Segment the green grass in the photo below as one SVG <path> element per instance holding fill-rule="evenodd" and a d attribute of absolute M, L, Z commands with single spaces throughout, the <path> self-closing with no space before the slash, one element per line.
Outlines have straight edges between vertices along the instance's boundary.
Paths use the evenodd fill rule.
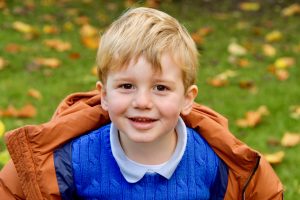
<path fill-rule="evenodd" d="M 200 1 L 196 4 L 191 1 L 173 1 L 176 3 L 166 3 L 161 5 L 160 9 L 165 11 L 177 18 L 192 32 L 207 25 L 215 31 L 206 37 L 203 45 L 199 46 L 200 58 L 200 68 L 198 76 L 199 95 L 196 101 L 211 107 L 228 118 L 231 131 L 239 138 L 253 148 L 263 153 L 271 153 L 282 150 L 286 153 L 283 162 L 275 166 L 274 169 L 283 182 L 286 190 L 285 199 L 292 200 L 300 195 L 300 172 L 297 168 L 300 164 L 300 145 L 290 148 L 284 148 L 279 145 L 271 146 L 267 141 L 271 139 L 280 141 L 285 131 L 300 132 L 300 121 L 290 117 L 289 106 L 294 105 L 300 105 L 299 78 L 300 74 L 299 57 L 300 52 L 294 50 L 296 45 L 300 46 L 300 16 L 282 17 L 280 13 L 281 9 L 290 3 L 265 3 L 259 12 L 243 12 L 239 10 L 237 4 L 228 3 L 232 1 Z M 7 8 L 0 10 L 0 56 L 8 61 L 8 65 L 0 72 L 0 108 L 5 108 L 11 104 L 19 108 L 28 103 L 32 103 L 38 109 L 38 115 L 32 119 L 0 118 L 6 126 L 6 130 L 10 130 L 26 124 L 38 124 L 49 120 L 58 103 L 69 93 L 93 89 L 97 78 L 91 74 L 91 69 L 95 62 L 96 51 L 85 47 L 80 43 L 79 25 L 75 23 L 75 18 L 79 15 L 89 17 L 91 25 L 102 30 L 125 9 L 123 1 L 113 1 L 109 5 L 103 1 L 65 1 L 65 3 L 52 3 L 55 1 L 38 1 L 34 2 L 35 8 L 31 11 L 26 11 L 30 0 L 20 4 L 16 1 L 9 1 Z M 256 109 L 262 105 L 267 105 L 271 115 L 264 117 L 260 125 L 254 128 L 243 129 L 236 126 L 235 121 L 243 117 L 245 112 Z M 288 56 L 296 59 L 296 65 L 289 69 L 290 77 L 285 81 L 279 81 L 266 70 L 278 57 Z M 243 58 L 248 59 L 250 63 L 248 68 L 241 68 L 228 62 L 229 53 L 226 48 L 234 38 L 240 44 L 246 45 L 251 48 Z M 276 56 L 270 59 L 262 54 L 261 45 L 265 43 L 264 36 L 272 30 L 282 31 L 283 39 L 272 44 L 277 50 Z M 62 63 L 58 69 L 50 69 L 42 67 L 36 70 L 29 70 L 32 60 L 37 57 L 55 57 L 60 59 Z M 228 86 L 220 88 L 215 88 L 206 83 L 208 79 L 229 69 L 236 71 L 238 76 L 230 78 Z M 23 34 L 14 30 L 11 24 L 16 21 L 21 21 L 29 24 L 36 28 L 40 33 L 38 38 L 31 40 L 25 39 Z M 56 52 L 43 45 L 43 39 L 58 38 L 72 43 L 72 49 L 65 52 Z M 247 90 L 239 88 L 240 80 L 251 80 L 257 86 L 257 93 L 253 94 Z M 56 35 L 43 34 L 42 27 L 48 23 L 57 26 L 61 31 Z M 22 46 L 23 50 L 17 53 L 10 53 L 5 51 L 5 46 L 10 43 L 16 43 Z M 43 97 L 40 101 L 28 96 L 27 92 L 31 87 L 40 91 Z M 70 21 L 75 28 L 71 31 L 63 30 L 63 24 Z M 69 55 L 72 51 L 80 54 L 80 59 L 70 59 Z M 77 14 L 73 16 L 66 11 L 72 8 L 77 9 Z M 239 29 L 237 25 L 242 22 L 248 24 L 247 28 Z M 45 19 L 47 15 L 53 16 L 55 21 L 49 22 Z M 259 28 L 260 35 L 253 34 L 253 27 Z M 5 144 L 1 141 L 0 151 L 5 150 Z M 220 19 L 220 14 L 226 18 Z"/>

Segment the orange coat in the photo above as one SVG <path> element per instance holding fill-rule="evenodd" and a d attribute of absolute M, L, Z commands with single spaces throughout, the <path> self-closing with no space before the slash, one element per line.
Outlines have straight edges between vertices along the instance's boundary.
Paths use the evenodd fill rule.
<path fill-rule="evenodd" d="M 97 128 L 110 121 L 108 115 L 100 106 L 100 95 L 96 90 L 91 92 L 71 94 L 59 106 L 51 120 L 47 123 L 39 125 L 30 125 L 11 131 L 6 134 L 6 143 L 12 159 L 4 167 L 0 173 L 0 197 L 5 200 L 16 199 L 28 199 L 32 200 L 53 199 L 61 199 L 55 173 L 53 157 L 53 151 L 62 144 L 71 139 L 89 131 Z M 227 190 L 224 199 L 229 200 L 245 199 L 250 200 L 283 199 L 283 186 L 271 167 L 259 153 L 251 149 L 232 135 L 229 131 L 227 125 L 227 120 L 219 114 L 204 106 L 198 104 L 194 104 L 192 112 L 187 116 L 183 116 L 186 125 L 198 131 L 204 137 L 221 159 L 225 162 L 228 167 L 229 173 Z"/>

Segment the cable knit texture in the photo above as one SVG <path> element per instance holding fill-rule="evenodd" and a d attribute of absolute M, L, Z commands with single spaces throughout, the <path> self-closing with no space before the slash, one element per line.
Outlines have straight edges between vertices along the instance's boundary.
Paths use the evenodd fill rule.
<path fill-rule="evenodd" d="M 72 154 L 73 172 L 76 190 L 77 195 L 81 198 L 88 199 L 178 199 L 209 199 L 211 198 L 214 185 L 218 171 L 218 167 L 220 160 L 207 143 L 201 136 L 192 129 L 187 128 L 188 137 L 186 150 L 183 157 L 173 175 L 169 180 L 157 174 L 147 174 L 138 182 L 133 184 L 126 181 L 122 175 L 118 166 L 112 154 L 109 137 L 110 125 L 107 125 L 92 132 L 73 141 L 72 148 Z"/>

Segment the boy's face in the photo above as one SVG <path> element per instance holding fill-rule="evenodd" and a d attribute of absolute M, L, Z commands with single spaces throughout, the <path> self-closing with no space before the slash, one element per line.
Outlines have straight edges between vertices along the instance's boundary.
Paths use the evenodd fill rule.
<path fill-rule="evenodd" d="M 103 108 L 108 111 L 111 120 L 118 129 L 120 133 L 120 137 L 135 143 L 146 143 L 159 142 L 162 138 L 167 137 L 175 133 L 175 128 L 180 114 L 188 114 L 191 110 L 194 99 L 197 94 L 197 86 L 193 85 L 185 92 L 182 77 L 181 68 L 177 65 L 169 54 L 165 53 L 161 59 L 161 72 L 154 72 L 151 64 L 142 56 L 138 58 L 137 62 L 131 61 L 128 66 L 116 71 L 108 73 L 106 84 L 97 83 L 97 87 L 101 90 L 101 104 Z"/>

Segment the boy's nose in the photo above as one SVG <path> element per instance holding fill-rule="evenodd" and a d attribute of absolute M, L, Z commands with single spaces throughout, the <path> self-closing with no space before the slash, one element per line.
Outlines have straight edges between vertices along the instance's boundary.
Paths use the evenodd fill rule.
<path fill-rule="evenodd" d="M 132 102 L 134 108 L 141 109 L 150 109 L 152 106 L 151 93 L 150 95 L 148 91 L 138 91 L 134 97 L 134 98 Z"/>

